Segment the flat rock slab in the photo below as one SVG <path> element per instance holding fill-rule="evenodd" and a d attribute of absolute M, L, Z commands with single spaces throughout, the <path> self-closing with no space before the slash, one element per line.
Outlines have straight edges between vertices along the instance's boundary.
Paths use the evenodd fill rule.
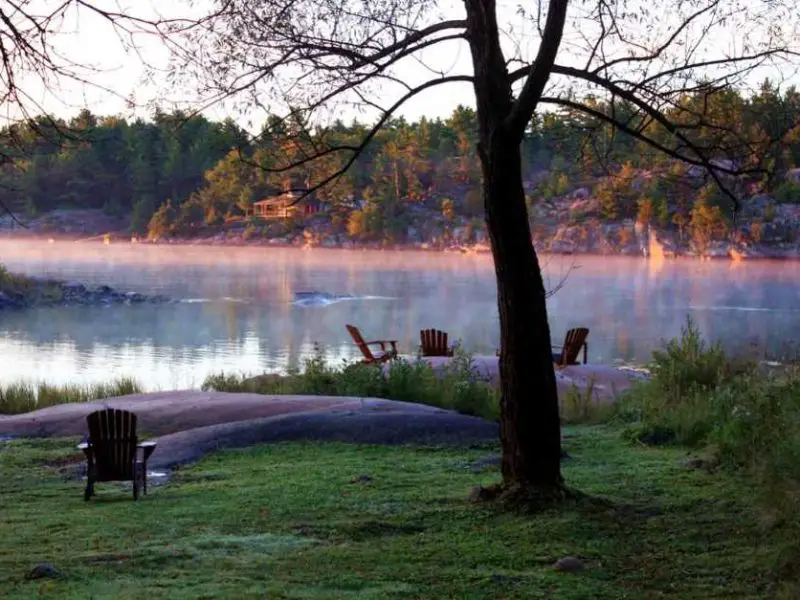
<path fill-rule="evenodd" d="M 227 423 L 192 429 L 157 438 L 158 446 L 147 467 L 154 469 L 168 469 L 194 461 L 206 454 L 223 449 L 248 447 L 253 445 L 293 441 L 336 442 L 359 444 L 377 444 L 450 445 L 463 446 L 498 443 L 499 427 L 497 423 L 447 411 L 428 412 L 378 411 L 356 409 L 351 411 L 321 411 L 285 414 L 275 417 Z"/>
<path fill-rule="evenodd" d="M 224 423 L 274 417 L 292 413 L 306 413 L 318 411 L 347 414 L 353 411 L 374 414 L 399 412 L 416 414 L 449 413 L 431 406 L 371 398 L 317 396 L 267 395 L 244 393 L 205 392 L 193 390 L 137 394 L 107 399 L 99 402 L 62 404 L 19 415 L 0 416 L 0 435 L 35 437 L 68 436 L 81 436 L 86 434 L 86 416 L 91 412 L 105 408 L 119 408 L 135 412 L 139 418 L 138 427 L 140 432 L 153 436 L 160 436 L 191 429 Z"/>

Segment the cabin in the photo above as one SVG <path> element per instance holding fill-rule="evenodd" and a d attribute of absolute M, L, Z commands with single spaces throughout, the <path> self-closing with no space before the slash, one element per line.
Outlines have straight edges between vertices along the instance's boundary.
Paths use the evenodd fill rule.
<path fill-rule="evenodd" d="M 719 175 L 729 175 L 728 171 L 734 171 L 739 168 L 739 167 L 736 161 L 730 159 L 718 158 L 713 158 L 708 161 L 711 167 L 715 167 L 718 169 L 724 169 L 727 171 L 718 171 Z M 705 166 L 693 165 L 687 171 L 687 175 L 691 177 L 704 177 L 709 173 Z"/>
<path fill-rule="evenodd" d="M 264 199 L 253 203 L 252 214 L 256 217 L 266 219 L 283 219 L 300 216 L 307 217 L 319 213 L 322 209 L 321 203 L 315 198 L 313 194 L 303 197 L 302 194 L 295 192 L 285 192 L 280 195 Z"/>

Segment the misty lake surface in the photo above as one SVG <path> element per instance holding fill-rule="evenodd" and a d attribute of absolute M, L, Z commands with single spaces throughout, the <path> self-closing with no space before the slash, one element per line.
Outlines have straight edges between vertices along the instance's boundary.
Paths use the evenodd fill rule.
<path fill-rule="evenodd" d="M 0 243 L 0 260 L 12 271 L 111 286 L 124 291 L 169 295 L 180 302 L 121 306 L 42 308 L 0 313 L 0 382 L 45 381 L 55 384 L 96 382 L 119 376 L 134 376 L 147 390 L 198 387 L 209 373 L 221 372 L 279 372 L 311 355 L 317 342 L 333 364 L 359 356 L 344 326 L 355 323 L 367 339 L 398 339 L 401 353 L 415 354 L 421 328 L 434 327 L 445 330 L 475 354 L 494 354 L 499 343 L 494 272 L 490 256 L 410 252 L 282 249 L 255 247 L 166 246 L 5 240 Z M 559 290 L 548 301 L 554 343 L 561 343 L 568 327 L 589 326 L 589 362 L 646 362 L 663 338 L 677 336 L 690 314 L 703 333 L 735 351 L 757 342 L 773 353 L 800 338 L 800 264 L 795 262 L 661 261 L 620 257 L 544 257 L 546 285 Z M 353 295 L 353 299 L 317 303 L 297 302 L 296 293 L 311 291 Z"/>

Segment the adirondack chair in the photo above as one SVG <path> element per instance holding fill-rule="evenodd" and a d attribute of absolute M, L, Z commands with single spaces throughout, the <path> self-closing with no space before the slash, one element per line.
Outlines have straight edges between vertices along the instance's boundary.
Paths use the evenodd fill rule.
<path fill-rule="evenodd" d="M 147 461 L 156 448 L 156 442 L 138 442 L 136 431 L 137 427 L 137 416 L 133 413 L 124 410 L 109 408 L 91 413 L 87 417 L 89 433 L 88 441 L 77 446 L 84 452 L 87 459 L 87 482 L 84 498 L 87 502 L 94 494 L 94 484 L 98 482 L 121 481 L 133 481 L 133 500 L 138 500 L 140 487 L 147 494 Z"/>
<path fill-rule="evenodd" d="M 453 356 L 453 348 L 448 346 L 448 333 L 435 329 L 424 329 L 420 331 L 421 348 L 422 356 L 444 356 L 446 357 Z"/>
<path fill-rule="evenodd" d="M 397 356 L 396 340 L 383 340 L 365 341 L 358 328 L 347 323 L 346 327 L 354 341 L 359 348 L 363 356 L 362 362 L 366 364 L 378 364 L 389 361 Z M 369 345 L 380 345 L 380 351 L 375 355 L 371 350 Z"/>
<path fill-rule="evenodd" d="M 587 363 L 588 344 L 586 340 L 590 329 L 581 327 L 568 330 L 566 334 L 563 346 L 554 346 L 561 349 L 557 352 L 553 352 L 553 360 L 557 367 L 562 367 L 579 364 L 578 357 L 582 347 L 583 351 L 583 364 Z"/>

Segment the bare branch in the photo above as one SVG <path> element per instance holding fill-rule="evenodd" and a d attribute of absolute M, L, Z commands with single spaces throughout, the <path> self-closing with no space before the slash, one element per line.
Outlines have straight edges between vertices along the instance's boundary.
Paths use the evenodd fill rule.
<path fill-rule="evenodd" d="M 350 154 L 344 165 L 325 177 L 314 185 L 301 188 L 292 188 L 286 191 L 299 193 L 292 204 L 296 203 L 306 197 L 331 183 L 348 171 L 391 117 L 408 101 L 422 92 L 440 85 L 459 82 L 470 83 L 473 79 L 468 76 L 448 76 L 438 79 L 430 80 L 410 90 L 398 100 L 385 110 L 375 124 L 371 127 L 358 145 L 338 145 L 325 148 L 280 167 L 268 167 L 250 160 L 240 155 L 241 159 L 251 165 L 269 173 L 285 173 L 329 155 L 344 152 Z"/>
<path fill-rule="evenodd" d="M 506 125 L 510 131 L 518 132 L 520 140 L 535 109 L 538 99 L 542 94 L 549 78 L 554 63 L 558 53 L 566 19 L 568 0 L 550 0 L 543 34 L 537 57 L 529 69 L 524 86 L 514 104 L 506 121 Z"/>

